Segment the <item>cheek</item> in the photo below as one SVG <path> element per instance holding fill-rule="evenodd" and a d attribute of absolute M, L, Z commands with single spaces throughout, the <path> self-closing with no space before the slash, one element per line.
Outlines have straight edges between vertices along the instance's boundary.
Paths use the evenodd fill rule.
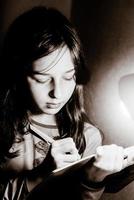
<path fill-rule="evenodd" d="M 69 99 L 72 95 L 75 89 L 76 84 L 75 81 L 73 82 L 69 83 L 71 84 L 66 84 L 66 87 L 64 87 L 63 92 L 63 96 L 67 99 Z"/>
<path fill-rule="evenodd" d="M 43 102 L 47 94 L 48 93 L 47 88 L 42 87 L 41 85 L 35 84 L 31 84 L 29 88 L 31 95 L 34 100 L 37 104 L 42 102 L 42 100 Z"/>
<path fill-rule="evenodd" d="M 34 98 L 38 101 L 39 100 L 40 101 L 44 101 L 45 98 L 47 98 L 49 90 L 47 89 L 49 88 L 40 87 L 35 88 L 37 89 L 33 88 L 35 89 L 30 91 L 32 92 Z"/>

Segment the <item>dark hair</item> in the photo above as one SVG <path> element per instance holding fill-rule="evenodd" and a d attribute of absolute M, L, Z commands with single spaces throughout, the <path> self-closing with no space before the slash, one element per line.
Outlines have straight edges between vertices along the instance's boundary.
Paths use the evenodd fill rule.
<path fill-rule="evenodd" d="M 4 78 L 1 88 L 1 109 L 2 111 L 0 115 L 0 145 L 0 152 L 6 154 L 11 146 L 15 137 L 16 133 L 24 134 L 24 127 L 27 127 L 28 119 L 27 112 L 28 102 L 23 101 L 28 98 L 28 93 L 26 91 L 25 78 L 28 72 L 30 73 L 32 62 L 39 58 L 47 55 L 62 46 L 66 44 L 71 53 L 75 67 L 76 73 L 76 87 L 74 92 L 71 98 L 65 106 L 61 110 L 57 115 L 57 123 L 59 130 L 61 136 L 64 137 L 66 133 L 73 138 L 80 153 L 84 152 L 85 145 L 85 141 L 83 133 L 85 115 L 83 103 L 83 87 L 82 85 L 86 83 L 88 79 L 82 51 L 79 39 L 74 28 L 67 18 L 58 11 L 54 9 L 48 9 L 44 7 L 36 7 L 21 15 L 13 22 L 8 31 L 6 35 L 2 53 L 2 65 L 1 65 L 3 73 L 1 73 Z M 4 144 L 4 147 L 1 145 Z"/>

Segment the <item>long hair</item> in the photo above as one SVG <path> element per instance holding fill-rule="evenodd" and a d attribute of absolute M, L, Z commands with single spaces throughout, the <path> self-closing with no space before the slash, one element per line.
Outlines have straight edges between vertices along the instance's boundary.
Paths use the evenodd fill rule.
<path fill-rule="evenodd" d="M 28 121 L 27 111 L 30 104 L 28 101 L 28 95 L 26 83 L 26 76 L 30 73 L 32 73 L 32 65 L 33 61 L 49 54 L 65 44 L 70 51 L 75 66 L 76 86 L 75 91 L 70 99 L 56 116 L 57 123 L 61 137 L 72 136 L 80 153 L 84 152 L 85 145 L 85 141 L 83 133 L 85 114 L 83 103 L 83 86 L 87 81 L 87 70 L 85 66 L 83 55 L 78 35 L 72 25 L 65 16 L 64 16 L 58 11 L 54 9 L 48 9 L 44 7 L 36 7 L 19 16 L 10 26 L 6 35 L 2 53 L 1 73 L 2 77 L 0 103 L 1 107 L 0 122 L 0 149 L 1 155 L 8 154 L 8 151 L 12 144 L 17 133 L 24 135 L 24 129 L 27 125 Z"/>

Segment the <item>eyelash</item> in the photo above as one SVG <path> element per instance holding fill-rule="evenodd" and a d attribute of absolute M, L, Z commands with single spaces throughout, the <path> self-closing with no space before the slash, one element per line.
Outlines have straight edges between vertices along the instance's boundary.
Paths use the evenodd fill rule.
<path fill-rule="evenodd" d="M 44 81 L 38 80 L 40 79 L 34 79 L 39 83 L 43 83 L 41 84 L 48 83 L 51 81 L 51 78 L 50 78 Z M 64 80 L 69 81 L 75 78 L 75 74 L 74 73 L 71 77 L 67 78 L 68 77 L 63 77 Z"/>
<path fill-rule="evenodd" d="M 43 84 L 48 82 L 52 79 L 48 79 L 44 81 L 42 81 L 38 79 L 35 80 L 39 83 L 42 83 Z"/>
<path fill-rule="evenodd" d="M 68 78 L 64 77 L 64 79 L 69 81 L 70 80 L 74 79 L 75 76 L 74 75 Z"/>

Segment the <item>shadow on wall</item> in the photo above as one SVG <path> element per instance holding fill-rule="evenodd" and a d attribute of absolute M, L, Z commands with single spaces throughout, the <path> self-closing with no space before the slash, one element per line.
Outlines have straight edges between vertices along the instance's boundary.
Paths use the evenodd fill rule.
<path fill-rule="evenodd" d="M 88 65 L 91 69 L 92 76 L 90 81 L 85 88 L 85 104 L 88 115 L 92 120 L 103 132 L 105 137 L 104 142 L 105 144 L 115 143 L 125 147 L 134 145 L 134 118 L 129 110 L 127 101 L 133 98 L 130 94 L 134 93 L 134 82 L 132 81 L 134 72 L 134 0 L 114 0 L 110 1 L 104 0 L 84 0 L 86 1 L 78 0 L 72 0 L 72 18 L 71 18 L 77 29 L 84 47 L 86 60 Z M 134 192 L 133 188 L 134 186 L 132 182 L 131 184 L 115 195 L 106 194 L 102 199 L 113 200 L 133 200 Z M 122 86 L 124 91 L 127 86 L 128 82 L 131 87 L 131 92 L 127 91 L 122 98 Z M 131 194 L 129 197 L 128 192 Z"/>
<path fill-rule="evenodd" d="M 1 0 L 0 3 L 0 51 L 1 49 L 1 48 L 4 36 L 5 36 L 5 33 L 8 28 L 8 27 L 12 22 L 15 18 L 25 11 L 30 9 L 35 6 L 38 6 L 43 5 L 47 7 L 52 7 L 56 8 L 62 12 L 68 18 L 70 18 L 71 2 L 71 0 L 64 1 L 62 0 L 54 0 L 56 1 L 50 0 L 27 0 L 26 2 L 23 0 L 13 0 L 15 1 L 7 0 Z"/>
<path fill-rule="evenodd" d="M 105 135 L 105 143 L 117 143 L 126 146 L 133 145 L 134 133 L 132 136 L 132 132 L 134 132 L 134 120 L 129 116 L 126 113 L 122 107 L 121 99 L 118 90 L 119 86 L 118 86 L 120 78 L 128 74 L 134 73 L 134 24 L 134 1 L 130 0 L 117 0 L 119 1 L 114 0 L 110 1 L 104 0 L 101 1 L 97 0 L 90 0 L 92 1 L 85 0 L 84 2 L 80 0 L 76 1 L 74 0 L 72 4 L 72 20 L 76 26 L 83 44 L 86 54 L 86 58 L 88 65 L 91 69 L 92 75 L 91 82 L 87 86 L 85 91 L 86 105 L 88 112 L 88 114 L 99 127 L 101 128 Z"/>

